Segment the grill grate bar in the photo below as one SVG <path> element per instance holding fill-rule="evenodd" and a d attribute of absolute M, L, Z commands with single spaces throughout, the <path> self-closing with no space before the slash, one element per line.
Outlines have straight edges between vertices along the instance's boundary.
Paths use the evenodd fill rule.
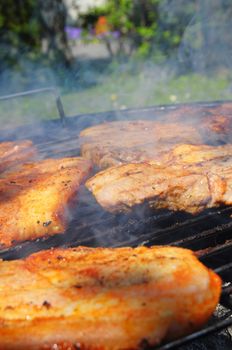
<path fill-rule="evenodd" d="M 179 347 L 190 343 L 195 340 L 214 333 L 224 329 L 232 325 L 232 317 L 231 315 L 228 319 L 222 320 L 217 322 L 217 324 L 209 326 L 200 330 L 189 335 L 160 346 L 159 347 L 155 347 L 154 350 L 166 350 L 175 349 L 179 348 Z"/>
<path fill-rule="evenodd" d="M 67 231 L 63 234 L 47 238 L 47 247 L 44 239 L 39 239 L 34 242 L 20 243 L 21 251 L 27 246 L 34 246 L 43 241 L 43 249 L 49 248 L 54 245 L 57 246 L 56 241 L 60 244 L 66 244 L 66 246 L 83 245 L 91 245 L 95 246 L 100 245 L 117 247 L 128 245 L 134 246 L 141 245 L 149 245 L 160 244 L 159 239 L 161 232 L 165 235 L 171 236 L 169 244 L 174 246 L 177 245 L 189 248 L 193 248 L 185 242 L 189 243 L 185 236 L 188 226 L 184 227 L 183 232 L 176 228 L 171 231 L 166 232 L 165 228 L 156 230 L 152 234 L 142 233 L 149 225 L 149 232 L 151 226 L 154 226 L 158 221 L 161 226 L 163 221 L 167 221 L 172 220 L 173 213 L 168 212 L 164 214 L 151 217 L 144 220 L 138 220 L 128 216 L 116 217 L 114 215 L 101 211 L 95 207 L 91 209 L 83 204 L 79 211 L 77 207 L 77 215 L 71 224 Z M 230 254 L 232 243 L 227 237 L 231 237 L 231 230 L 229 226 L 226 232 L 223 225 L 217 228 L 216 232 L 203 231 L 197 235 L 192 237 L 196 251 L 201 260 L 212 268 L 215 268 L 221 265 L 225 254 L 230 260 Z M 17 249 L 19 254 L 20 247 L 8 249 L 0 251 L 1 258 L 6 258 L 12 252 Z M 184 239 L 175 241 L 173 238 L 180 237 Z M 84 213 L 88 215 L 83 221 Z M 213 260 L 216 262 L 212 265 Z M 185 224 L 188 225 L 188 220 Z"/>
<path fill-rule="evenodd" d="M 122 232 L 125 231 L 129 231 L 137 233 L 137 240 L 135 235 L 133 243 L 134 245 L 143 243 L 151 245 L 162 244 L 167 244 L 186 247 L 197 250 L 209 247 L 212 242 L 216 244 L 223 243 L 231 237 L 232 223 L 231 218 L 227 215 L 231 213 L 231 208 L 227 208 L 222 211 L 224 216 L 223 219 L 218 212 L 210 214 L 210 219 L 206 220 L 209 216 L 205 215 L 192 219 L 188 217 L 184 218 L 180 217 L 178 222 L 175 222 L 176 217 L 174 213 L 169 212 L 151 216 L 141 219 L 134 217 L 127 217 L 127 222 L 124 224 L 121 223 L 121 219 L 116 217 L 115 224 L 111 229 L 109 228 L 104 230 L 106 235 L 110 235 L 114 231 Z M 206 229 L 199 232 L 199 225 L 203 225 Z M 199 242 L 204 243 L 204 247 L 200 248 L 199 246 Z M 218 224 L 221 219 L 225 223 Z M 104 225 L 104 221 L 102 221 L 102 225 Z"/>
<path fill-rule="evenodd" d="M 59 94 L 56 88 L 54 87 L 48 87 L 44 88 L 39 88 L 32 90 L 30 90 L 13 94 L 8 95 L 0 96 L 0 102 L 2 101 L 21 98 L 28 96 L 43 94 L 48 92 L 52 93 L 55 99 L 56 106 L 59 114 L 59 116 L 62 122 L 64 123 L 66 117 L 61 99 Z"/>
<path fill-rule="evenodd" d="M 186 220 L 185 222 L 181 223 L 169 228 L 165 228 L 159 232 L 162 234 L 164 232 L 166 237 L 171 235 L 168 244 L 179 246 L 189 247 L 189 248 L 193 249 L 200 240 L 204 240 L 208 239 L 212 241 L 214 235 L 216 235 L 220 232 L 224 232 L 231 231 L 232 227 L 232 220 L 228 217 L 229 223 L 222 224 L 215 226 L 213 222 L 204 223 L 206 216 L 193 221 Z M 185 229 L 190 231 L 190 233 L 180 235 L 184 238 L 179 239 L 175 239 L 175 235 L 173 238 L 172 232 L 180 232 L 180 229 Z M 207 230 L 203 230 L 199 232 L 199 224 L 202 230 L 204 224 L 207 225 L 209 224 L 214 226 Z M 151 241 L 153 244 L 156 240 L 161 238 L 155 234 L 154 238 Z M 192 235 L 190 229 L 192 228 L 194 232 Z M 231 212 L 231 207 L 230 210 Z M 164 234 L 163 237 L 164 239 Z"/>
<path fill-rule="evenodd" d="M 223 286 L 222 292 L 221 296 L 222 294 L 222 297 L 232 294 L 232 285 L 231 284 L 229 285 Z"/>
<path fill-rule="evenodd" d="M 222 254 L 225 259 L 232 249 L 232 240 L 228 240 L 223 244 L 216 245 L 215 247 L 206 248 L 205 250 L 198 251 L 197 254 L 201 261 L 202 261 L 205 263 L 213 261 L 214 258 L 217 257 L 217 259 L 218 259 Z M 217 260 L 215 262 L 216 266 L 215 267 L 219 265 L 218 260 Z"/>
<path fill-rule="evenodd" d="M 217 268 L 214 269 L 215 272 L 220 275 L 225 272 L 231 270 L 232 270 L 232 263 L 227 263 L 229 264 L 226 264 Z"/>
<path fill-rule="evenodd" d="M 175 213 L 167 211 L 158 211 L 148 214 L 140 208 L 131 215 L 116 216 L 103 212 L 97 204 L 90 201 L 91 196 L 89 193 L 85 203 L 78 203 L 75 217 L 68 230 L 63 234 L 52 237 L 45 237 L 32 242 L 25 242 L 13 248 L 0 251 L 0 258 L 13 259 L 25 256 L 39 250 L 57 246 L 71 246 L 78 245 L 101 246 L 150 245 L 167 245 L 179 246 L 195 250 L 201 260 L 208 266 L 214 269 L 222 278 L 225 283 L 222 294 L 220 302 L 228 311 L 226 317 L 214 319 L 214 323 L 207 326 L 203 329 L 175 341 L 164 344 L 155 349 L 165 350 L 178 348 L 182 345 L 189 343 L 193 340 L 213 333 L 232 325 L 231 284 L 226 283 L 226 281 L 232 282 L 232 265 L 231 261 L 232 247 L 232 220 L 230 216 L 232 212 L 232 207 L 220 208 L 206 211 L 196 216 L 183 213 Z M 59 120 L 43 124 L 42 128 L 31 127 L 27 129 L 23 128 L 18 131 L 17 129 L 6 135 L 7 139 L 18 139 L 27 137 L 32 139 L 38 148 L 41 158 L 52 157 L 78 156 L 80 152 L 80 143 L 78 137 L 79 132 L 84 128 L 106 121 L 112 121 L 118 119 L 119 112 L 108 112 L 104 113 L 78 116 L 73 118 L 65 118 L 61 105 L 60 119 L 66 121 L 64 126 Z M 164 117 L 167 111 L 178 110 L 179 105 L 160 106 L 120 112 L 120 117 L 130 120 L 141 119 L 153 120 L 155 115 L 158 121 Z M 210 103 L 192 103 L 192 108 L 217 107 L 222 101 Z M 58 111 L 60 102 L 56 100 Z M 18 96 L 5 96 L 9 98 Z M 78 199 L 83 196 L 78 195 Z"/>
<path fill-rule="evenodd" d="M 222 305 L 228 309 L 232 310 L 232 286 L 231 284 L 223 288 L 220 300 L 221 305 Z"/>

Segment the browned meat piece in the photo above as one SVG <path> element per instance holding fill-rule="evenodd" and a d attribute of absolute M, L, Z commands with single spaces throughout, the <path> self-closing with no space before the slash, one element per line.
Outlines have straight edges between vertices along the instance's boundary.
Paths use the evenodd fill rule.
<path fill-rule="evenodd" d="M 100 168 L 104 168 L 125 163 L 149 161 L 155 161 L 159 160 L 161 154 L 170 150 L 174 145 L 181 144 L 189 144 L 196 145 L 207 144 L 216 145 L 222 142 L 232 142 L 232 104 L 224 104 L 218 107 L 204 108 L 200 106 L 195 107 L 187 106 L 180 106 L 172 110 L 167 109 L 163 116 L 154 121 L 148 120 L 120 121 L 110 122 L 91 127 L 86 129 L 81 132 L 81 152 L 83 156 L 91 160 Z"/>
<path fill-rule="evenodd" d="M 212 167 L 222 167 L 222 171 L 225 167 L 225 164 L 229 164 L 232 159 L 232 144 L 229 144 L 221 146 L 195 145 L 184 144 L 173 147 L 170 151 L 161 154 L 154 163 L 158 163 L 168 165 L 173 165 L 194 166 L 198 166 L 201 172 L 203 168 L 205 169 L 212 170 Z"/>
<path fill-rule="evenodd" d="M 167 151 L 176 144 L 183 143 L 194 143 L 198 144 L 203 141 L 197 129 L 189 125 L 171 123 L 167 124 L 160 123 L 156 121 L 141 120 L 139 121 L 125 121 L 106 123 L 86 129 L 81 132 L 81 141 L 82 145 L 81 150 L 82 156 L 92 160 L 95 164 L 101 168 L 105 168 L 113 165 L 131 162 L 140 162 L 146 160 L 152 160 L 159 156 L 160 152 Z"/>
<path fill-rule="evenodd" d="M 216 135 L 220 136 L 221 140 L 228 143 L 232 143 L 232 103 L 222 103 L 215 107 L 203 108 L 201 114 L 198 118 L 200 123 L 201 116 L 202 117 L 203 115 L 203 123 L 201 127 L 206 130 L 205 131 L 205 135 L 207 132 L 212 138 L 212 142 Z"/>
<path fill-rule="evenodd" d="M 22 140 L 24 141 L 10 142 L 4 142 L 0 143 L 0 172 L 3 172 L 20 163 L 22 163 L 31 158 L 36 154 L 36 149 L 32 142 L 28 140 Z"/>
<path fill-rule="evenodd" d="M 96 199 L 103 208 L 111 212 L 128 211 L 135 206 L 145 202 L 155 208 L 166 208 L 172 210 L 182 210 L 194 214 L 199 212 L 206 208 L 210 208 L 222 204 L 232 205 L 232 167 L 230 166 L 223 168 L 215 168 L 215 172 L 202 169 L 197 166 L 185 167 L 179 165 L 163 167 L 147 163 L 139 164 L 125 164 L 120 166 L 116 166 L 102 171 L 87 181 L 86 186 L 94 195 Z"/>
<path fill-rule="evenodd" d="M 66 158 L 62 159 L 48 159 L 35 163 L 26 164 L 13 173 L 9 173 L 5 177 L 0 179 L 0 245 L 9 246 L 13 244 L 17 241 L 31 240 L 41 236 L 52 235 L 63 232 L 70 218 L 69 211 L 70 202 L 78 190 L 80 184 L 90 171 L 91 167 L 90 162 L 81 158 Z"/>
<path fill-rule="evenodd" d="M 224 103 L 213 106 L 209 106 L 195 105 L 181 105 L 170 108 L 165 108 L 165 112 L 160 116 L 159 115 L 159 120 L 166 123 L 183 123 L 197 128 L 202 135 L 204 143 L 208 142 L 212 144 L 220 141 L 230 143 L 232 143 L 232 102 L 227 102 L 229 103 Z M 153 116 L 157 119 L 157 114 Z"/>
<path fill-rule="evenodd" d="M 232 130 L 232 113 L 231 116 L 218 115 L 212 116 L 207 116 L 209 117 L 205 118 L 204 123 L 203 125 L 211 132 L 213 132 L 219 134 L 225 134 L 225 136 L 230 135 L 230 133 Z"/>
<path fill-rule="evenodd" d="M 215 273 L 204 266 L 190 250 L 173 247 L 156 247 L 120 248 L 116 249 L 79 247 L 71 249 L 57 249 L 36 253 L 25 259 L 14 261 L 0 261 L 0 350 L 34 350 L 57 349 L 61 350 L 92 349 L 110 350 L 139 349 L 144 341 L 151 345 L 157 345 L 163 340 L 175 338 L 200 328 L 211 316 L 219 300 L 221 289 L 221 280 Z"/>

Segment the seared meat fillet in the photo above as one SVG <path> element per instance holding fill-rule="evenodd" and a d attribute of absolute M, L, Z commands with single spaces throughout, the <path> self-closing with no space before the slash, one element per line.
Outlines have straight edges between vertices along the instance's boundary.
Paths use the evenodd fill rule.
<path fill-rule="evenodd" d="M 22 163 L 31 158 L 36 154 L 36 149 L 32 142 L 28 140 L 22 140 L 24 141 L 10 142 L 4 142 L 0 143 L 0 172 L 7 170 L 13 166 L 17 165 L 18 163 Z"/>
<path fill-rule="evenodd" d="M 200 167 L 184 167 L 179 165 L 173 166 L 159 166 L 147 163 L 141 163 L 139 164 L 125 164 L 107 169 L 100 172 L 86 182 L 86 186 L 94 195 L 99 204 L 106 210 L 112 212 L 122 212 L 131 210 L 135 206 L 147 202 L 151 207 L 159 209 L 164 208 L 172 210 L 180 210 L 195 214 L 205 209 L 225 204 L 232 205 L 232 166 L 217 168 L 211 171 L 205 170 Z"/>
<path fill-rule="evenodd" d="M 221 142 L 232 143 L 232 102 L 227 103 L 217 104 L 213 106 L 205 106 L 194 104 L 196 105 L 180 105 L 172 106 L 172 108 L 165 108 L 165 112 L 161 115 L 154 115 L 154 118 L 166 123 L 183 123 L 187 125 L 191 125 L 199 130 L 199 131 L 202 136 L 204 143 L 217 144 Z M 189 140 L 191 142 L 191 135 Z"/>
<path fill-rule="evenodd" d="M 161 152 L 167 151 L 172 148 L 175 144 L 192 142 L 198 144 L 203 143 L 198 130 L 190 125 L 171 123 L 166 124 L 155 121 L 142 120 L 136 121 L 124 121 L 107 123 L 88 128 L 81 132 L 81 155 L 91 160 L 100 168 L 106 168 L 113 165 L 132 162 L 138 162 L 156 159 Z"/>
<path fill-rule="evenodd" d="M 71 200 L 77 192 L 80 184 L 85 177 L 90 171 L 91 167 L 90 162 L 81 158 L 65 158 L 63 159 L 48 159 L 35 163 L 29 163 L 24 165 L 19 169 L 13 173 L 8 174 L 3 178 L 0 179 L 0 244 L 6 246 L 10 246 L 16 241 L 30 240 L 39 237 L 64 232 L 69 218 L 69 205 Z"/>
<path fill-rule="evenodd" d="M 232 159 L 232 144 L 229 144 L 221 146 L 197 145 L 182 144 L 174 147 L 167 152 L 163 152 L 158 158 L 150 163 L 156 164 L 169 165 L 179 165 L 191 167 L 199 167 L 199 171 L 202 171 L 203 168 L 210 170 L 215 166 L 225 168 L 225 164 L 228 160 Z"/>
<path fill-rule="evenodd" d="M 210 132 L 214 135 L 221 135 L 221 140 L 229 142 L 232 142 L 231 134 L 232 128 L 232 117 L 231 119 L 232 113 L 232 107 L 230 104 L 230 108 L 227 112 L 226 106 L 224 109 L 219 110 L 218 115 L 216 111 L 214 111 L 214 114 L 208 115 L 209 116 L 204 118 L 203 127 L 205 128 L 206 132 Z M 228 116 L 227 114 L 228 111 Z M 221 113 L 226 113 L 224 114 Z"/>
<path fill-rule="evenodd" d="M 143 120 L 119 121 L 109 122 L 88 128 L 81 132 L 81 152 L 83 156 L 91 160 L 100 168 L 104 168 L 125 163 L 130 163 L 148 161 L 156 161 L 162 153 L 168 151 L 178 144 L 189 144 L 198 145 L 203 144 L 216 145 L 222 142 L 232 143 L 232 104 L 226 104 L 208 108 L 200 106 L 181 106 L 174 109 L 167 109 L 162 116 L 154 116 L 156 120 Z"/>
<path fill-rule="evenodd" d="M 215 273 L 204 266 L 190 250 L 173 247 L 156 247 L 120 248 L 116 249 L 79 247 L 71 249 L 57 249 L 36 253 L 23 260 L 0 262 L 0 349 L 8 350 L 71 349 L 139 349 L 144 342 L 154 345 L 159 343 L 163 340 L 178 337 L 201 327 L 211 316 L 219 300 L 221 288 L 221 280 Z"/>

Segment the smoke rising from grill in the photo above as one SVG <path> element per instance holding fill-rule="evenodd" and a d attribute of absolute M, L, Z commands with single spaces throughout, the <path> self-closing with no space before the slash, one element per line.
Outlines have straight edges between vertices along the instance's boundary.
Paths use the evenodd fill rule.
<path fill-rule="evenodd" d="M 231 24 L 229 10 L 229 1 L 206 1 L 193 1 L 189 3 L 195 10 L 194 16 L 186 19 L 186 28 L 177 52 L 170 53 L 161 63 L 157 63 L 158 49 L 156 43 L 153 44 L 153 57 L 143 60 L 127 59 L 109 65 L 109 61 L 105 58 L 99 59 L 97 64 L 93 59 L 78 55 L 78 50 L 73 43 L 71 44 L 73 51 L 77 52 L 76 63 L 71 74 L 66 71 L 62 72 L 62 67 L 55 68 L 23 59 L 23 51 L 18 56 L 18 68 L 13 70 L 7 69 L 1 72 L 1 81 L 0 88 L 1 94 L 12 93 L 51 85 L 56 86 L 63 91 L 63 99 L 67 115 L 74 115 L 84 112 L 95 112 L 107 110 L 118 110 L 133 107 L 139 107 L 161 103 L 173 103 L 195 99 L 208 100 L 213 94 L 215 99 L 226 98 L 230 96 L 229 73 L 231 66 L 231 55 L 230 32 Z M 17 109 L 22 111 L 22 122 L 29 122 L 39 118 L 55 115 L 55 110 L 47 95 L 47 103 L 43 98 L 44 111 L 38 103 L 29 105 L 27 109 L 18 102 L 12 102 L 11 106 L 4 106 L 1 112 L 3 116 L 14 107 L 12 113 Z M 174 0 L 172 1 L 162 1 L 159 10 L 159 17 L 167 18 L 167 22 L 172 23 L 174 17 L 181 21 L 186 3 L 182 0 Z M 226 77 L 227 83 L 222 84 L 213 92 L 207 86 L 213 79 L 218 77 L 218 71 Z M 188 78 L 179 76 L 180 73 L 200 73 L 211 74 L 205 78 L 195 76 L 188 82 Z M 207 87 L 197 95 L 195 84 L 203 84 Z M 72 96 L 67 96 L 66 91 L 73 88 Z M 12 117 L 10 123 L 14 123 L 14 117 Z M 78 91 L 75 99 L 73 94 Z M 173 79 L 178 81 L 173 85 Z"/>
<path fill-rule="evenodd" d="M 217 145 L 231 142 L 231 135 L 227 133 L 228 127 L 226 120 L 231 117 L 231 112 L 216 103 L 184 107 L 179 118 L 176 103 L 198 100 L 219 100 L 231 97 L 231 58 L 232 50 L 230 35 L 232 25 L 229 11 L 230 0 L 216 1 L 192 1 L 190 5 L 195 7 L 195 15 L 188 20 L 178 49 L 164 57 L 158 51 L 157 42 L 153 46 L 153 56 L 146 58 L 121 58 L 112 62 L 105 56 L 97 60 L 78 53 L 78 47 L 72 47 L 73 51 L 77 52 L 76 61 L 71 71 L 31 61 L 19 53 L 17 69 L 6 69 L 0 73 L 0 95 L 53 86 L 61 93 L 65 111 L 68 116 L 76 116 L 82 113 L 91 113 L 74 118 L 70 118 L 65 125 L 56 120 L 43 123 L 40 119 L 54 119 L 59 116 L 53 93 L 38 94 L 34 97 L 19 98 L 0 102 L 0 119 L 1 117 L 0 140 L 32 139 L 38 147 L 38 156 L 35 161 L 51 157 L 80 156 L 80 146 L 79 133 L 85 128 L 99 123 L 124 120 L 155 119 L 161 122 L 173 121 L 193 126 L 200 134 L 203 143 Z M 66 233 L 32 242 L 23 242 L 12 248 L 0 251 L 0 257 L 8 259 L 21 258 L 35 251 L 51 247 L 84 245 L 91 246 L 107 246 L 172 244 L 198 250 L 208 250 L 217 257 L 216 261 L 225 261 L 231 258 L 231 217 L 232 211 L 230 207 L 211 209 L 195 216 L 182 212 L 174 213 L 167 210 L 152 211 L 147 205 L 136 206 L 131 213 L 114 215 L 103 210 L 83 184 L 75 199 L 75 206 L 69 212 L 70 225 Z M 165 17 L 171 23 L 176 15 L 180 20 L 186 4 L 185 0 L 165 0 L 159 5 L 160 16 Z M 223 333 L 220 337 L 210 337 L 202 347 L 199 342 L 183 349 L 207 348 L 226 349 L 232 347 L 227 335 Z M 214 112 L 221 115 L 211 127 L 220 131 L 216 134 L 204 127 L 203 121 L 214 118 Z M 171 107 L 151 108 L 146 106 L 171 103 Z M 219 255 L 224 247 L 228 256 Z M 212 258 L 209 265 L 217 267 Z M 120 132 L 117 139 L 124 141 Z M 104 113 L 97 113 L 103 111 L 113 111 Z M 214 86 L 214 80 L 219 82 Z M 131 111 L 126 108 L 136 108 Z"/>
<path fill-rule="evenodd" d="M 183 100 L 191 100 L 193 88 L 181 74 L 189 73 L 193 74 L 200 73 L 210 74 L 210 79 L 217 76 L 217 72 L 230 68 L 231 47 L 228 42 L 228 32 L 231 25 L 227 11 L 228 1 L 215 2 L 212 7 L 209 1 L 200 1 L 195 3 L 195 14 L 188 22 L 178 49 L 160 62 L 156 62 L 157 57 L 144 60 L 126 59 L 109 65 L 105 57 L 96 67 L 92 60 L 77 56 L 77 63 L 72 72 L 65 71 L 58 74 L 53 67 L 31 62 L 19 54 L 19 70 L 4 70 L 1 74 L 0 90 L 2 94 L 19 92 L 28 89 L 34 89 L 52 85 L 62 92 L 62 98 L 67 115 L 76 115 L 84 111 L 96 112 L 107 110 L 113 110 L 114 112 L 101 117 L 97 115 L 80 117 L 78 123 L 74 123 L 74 127 L 65 128 L 61 131 L 57 126 L 51 122 L 45 126 L 38 123 L 38 119 L 49 117 L 58 117 L 53 94 L 39 95 L 35 98 L 35 103 L 31 103 L 31 97 L 0 102 L 0 106 L 3 106 L 0 113 L 4 119 L 4 113 L 13 110 L 22 110 L 17 121 L 13 113 L 7 122 L 8 128 L 2 134 L 2 139 L 28 138 L 33 134 L 36 141 L 39 145 L 40 157 L 78 155 L 79 151 L 78 135 L 81 129 L 101 121 L 110 120 L 153 118 L 164 120 L 167 109 L 160 113 L 145 108 L 149 105 L 158 104 L 162 101 L 174 104 Z M 160 4 L 160 17 L 166 17 L 170 23 L 175 15 L 180 19 L 186 2 L 182 0 L 164 1 Z M 103 224 L 92 228 L 96 233 L 95 244 L 104 245 L 114 245 L 117 233 L 113 234 L 110 239 L 99 234 L 103 231 L 104 219 Z M 200 130 L 207 143 L 218 144 L 225 142 L 224 136 L 209 140 L 209 131 Z M 183 114 L 183 119 L 189 124 L 198 127 L 199 119 L 187 112 Z M 117 218 L 124 229 L 124 235 L 127 230 L 130 243 L 130 228 L 127 224 L 126 220 L 123 216 Z M 22 126 L 17 132 L 13 132 L 9 129 L 20 122 L 33 125 L 26 128 Z M 215 99 L 229 96 L 223 87 L 215 92 Z M 135 214 L 141 219 L 146 218 L 146 209 L 139 207 Z M 199 99 L 209 100 L 209 92 L 206 87 L 204 92 L 199 95 Z M 144 107 L 144 109 L 131 113 L 124 110 L 130 107 Z M 198 84 L 207 84 L 208 80 L 201 79 L 198 74 L 194 76 Z M 97 211 L 98 219 L 105 215 L 98 206 Z M 133 227 L 138 225 L 133 216 L 130 221 Z M 70 104 L 70 94 L 75 96 Z M 156 42 L 152 52 L 156 53 Z M 176 78 L 177 82 L 172 88 L 173 82 Z M 138 224 L 139 231 L 144 229 Z M 27 105 L 25 116 L 25 100 Z M 179 90 L 180 84 L 185 84 Z M 170 108 L 171 115 L 174 108 Z M 90 201 L 90 196 L 85 197 Z M 220 8 L 219 3 L 224 6 Z"/>
<path fill-rule="evenodd" d="M 229 17 L 226 13 L 226 1 L 221 2 L 222 8 L 216 4 L 212 7 L 208 1 L 204 3 L 199 1 L 190 5 L 195 7 L 195 15 L 189 20 L 183 35 L 178 51 L 171 54 L 161 63 L 152 58 L 144 60 L 126 60 L 111 65 L 103 69 L 104 59 L 99 67 L 94 67 L 91 60 L 77 59 L 77 66 L 73 69 L 72 80 L 70 74 L 64 72 L 63 86 L 54 69 L 25 60 L 19 54 L 19 71 L 4 70 L 1 75 L 1 91 L 9 93 L 51 85 L 55 86 L 63 92 L 63 99 L 65 111 L 69 115 L 77 115 L 83 110 L 82 93 L 88 90 L 85 111 L 89 110 L 95 112 L 106 110 L 113 110 L 112 119 L 117 120 L 128 118 L 131 114 L 125 114 L 124 110 L 129 107 L 141 107 L 153 104 L 160 100 L 160 95 L 166 95 L 165 102 L 176 103 L 183 99 L 191 99 L 191 86 L 183 92 L 184 96 L 179 96 L 174 87 L 171 93 L 170 86 L 173 79 L 179 79 L 177 84 L 181 84 L 181 78 L 176 78 L 180 73 L 187 72 L 197 73 L 201 72 L 216 74 L 219 68 L 225 69 L 229 67 L 229 47 L 226 43 L 227 38 L 225 34 L 230 24 Z M 72 129 L 74 139 L 67 141 L 69 137 L 69 130 L 64 129 L 63 133 L 56 135 L 51 121 L 49 135 L 48 137 L 46 127 L 37 123 L 35 132 L 37 141 L 41 143 L 40 150 L 40 157 L 45 157 L 49 154 L 53 156 L 70 155 L 78 155 L 78 131 L 91 124 L 98 123 L 98 116 L 80 118 L 76 132 L 76 140 Z M 28 105 L 26 118 L 21 119 L 25 123 L 34 123 L 39 118 L 49 116 L 57 117 L 57 113 L 53 95 L 47 94 L 36 97 L 37 102 L 30 105 L 30 97 L 25 100 Z M 167 17 L 167 22 L 172 22 L 175 16 L 180 19 L 183 13 L 184 4 L 183 0 L 164 1 L 159 5 L 160 17 Z M 4 106 L 2 113 L 12 108 L 22 110 L 23 98 L 2 102 Z M 201 131 L 206 143 L 219 144 L 226 141 L 223 134 L 220 138 L 209 139 L 209 130 Z M 187 109 L 188 118 L 187 123 L 197 127 L 199 122 L 196 116 L 190 116 Z M 69 104 L 70 97 L 63 88 L 73 88 L 71 94 L 77 93 L 74 103 Z M 26 128 L 22 127 L 16 137 L 23 138 L 28 138 Z M 16 136 L 9 129 L 4 132 L 4 138 L 12 139 Z M 132 119 L 141 119 L 142 111 L 138 111 L 132 115 Z M 144 112 L 150 119 L 157 118 L 156 112 Z M 208 100 L 208 92 L 206 88 L 200 99 Z M 44 142 L 51 137 L 54 141 L 44 147 Z M 11 128 L 16 121 L 13 115 L 9 122 Z M 138 210 L 137 214 L 144 218 L 144 213 Z M 134 80 L 130 81 L 134 73 L 136 80 L 136 85 Z M 205 47 L 206 37 L 210 39 Z M 156 52 L 156 42 L 152 51 Z M 220 91 L 217 91 L 217 97 L 220 98 Z M 226 54 L 222 55 L 225 51 L 223 47 L 227 48 Z M 160 121 L 164 120 L 161 112 Z M 129 86 L 125 86 L 125 82 L 129 82 Z M 52 150 L 47 153 L 47 147 Z M 26 84 L 23 82 L 26 77 Z"/>

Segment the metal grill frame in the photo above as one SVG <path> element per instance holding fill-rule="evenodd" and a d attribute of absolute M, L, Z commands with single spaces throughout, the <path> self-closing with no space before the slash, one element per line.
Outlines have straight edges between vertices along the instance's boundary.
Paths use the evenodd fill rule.
<path fill-rule="evenodd" d="M 60 119 L 49 121 L 44 121 L 36 124 L 19 127 L 18 128 L 0 132 L 0 141 L 20 139 L 25 137 L 25 133 L 27 133 L 27 137 L 33 139 L 38 145 L 40 151 L 45 157 L 50 155 L 54 156 L 53 152 L 48 151 L 60 145 L 62 150 L 64 144 L 70 141 L 70 135 L 77 135 L 79 129 L 94 124 L 117 119 L 118 115 L 122 118 L 133 119 L 136 115 L 141 114 L 148 116 L 153 112 L 160 113 L 165 113 L 166 111 L 175 110 L 183 106 L 213 107 L 223 103 L 232 103 L 231 101 L 195 102 L 183 104 L 167 105 L 163 105 L 145 108 L 122 110 L 124 111 L 113 111 L 96 114 L 96 113 L 80 115 L 70 118 L 66 117 L 60 96 L 55 88 L 49 87 L 0 97 L 0 101 L 5 100 L 49 92 L 54 94 L 57 107 L 59 113 Z M 201 230 L 201 232 L 189 235 L 180 239 L 175 239 L 167 244 L 191 248 L 200 240 L 208 242 L 207 240 L 217 239 L 217 234 L 222 236 L 222 230 L 225 237 L 225 241 L 212 247 L 211 246 L 198 250 L 197 254 L 201 261 L 211 268 L 222 277 L 225 283 L 220 302 L 228 311 L 228 318 L 216 321 L 200 330 L 182 338 L 167 343 L 154 348 L 157 350 L 164 350 L 175 349 L 207 335 L 215 333 L 232 325 L 232 302 L 231 298 L 232 286 L 226 284 L 229 275 L 229 281 L 232 282 L 232 262 L 220 265 L 220 262 L 226 251 L 226 256 L 232 253 L 232 219 L 227 222 L 212 229 Z M 199 216 L 198 218 L 188 218 L 179 222 L 177 226 L 172 230 L 171 234 L 183 228 L 189 228 L 190 225 L 197 225 L 211 216 L 214 220 L 217 215 L 214 211 Z M 31 253 L 30 242 L 26 242 L 12 248 L 0 251 L 0 257 L 6 259 L 12 259 L 21 254 L 22 250 L 25 250 L 27 255 Z M 149 245 L 156 244 L 159 240 L 158 233 L 152 235 L 152 227 L 151 234 L 147 235 L 148 240 L 134 242 L 130 245 L 145 244 Z M 129 217 L 124 219 L 124 222 L 128 223 L 132 220 L 129 230 L 140 230 L 139 219 Z M 156 215 L 153 223 L 164 220 L 171 214 L 166 212 Z M 47 238 L 38 240 L 38 250 L 47 248 Z M 72 145 L 66 154 L 78 153 L 78 146 L 72 149 Z M 168 233 L 167 228 L 159 230 L 161 236 Z M 62 239 L 57 245 L 67 245 L 66 238 Z M 68 242 L 68 246 L 72 246 L 78 243 L 75 239 Z M 232 208 L 219 209 L 225 212 L 232 210 Z M 56 245 L 52 237 L 50 246 Z M 62 151 L 55 155 L 63 155 Z M 106 221 L 112 219 L 107 216 Z M 44 133 L 47 138 L 45 142 L 44 138 Z M 92 208 L 96 209 L 95 202 Z M 154 218 L 154 214 L 150 219 Z"/>

